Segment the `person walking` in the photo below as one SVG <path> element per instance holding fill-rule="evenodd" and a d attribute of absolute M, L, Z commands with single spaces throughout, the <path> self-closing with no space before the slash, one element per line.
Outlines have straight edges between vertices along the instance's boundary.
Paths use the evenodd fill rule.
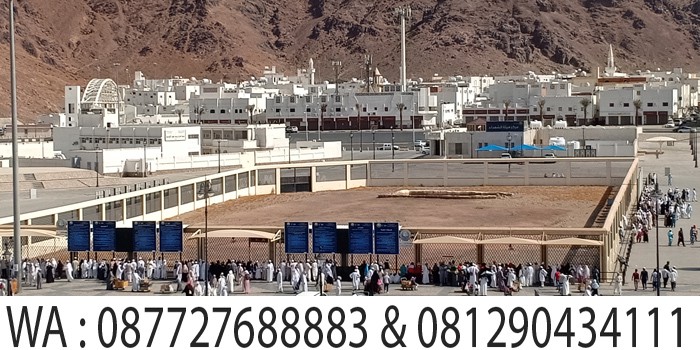
<path fill-rule="evenodd" d="M 637 269 L 635 269 L 632 275 L 632 278 L 634 286 L 634 290 L 638 292 L 638 288 L 640 280 L 640 275 Z"/>
<path fill-rule="evenodd" d="M 668 246 L 672 246 L 673 238 L 674 235 L 672 229 L 670 229 L 667 234 L 668 238 Z"/>
<path fill-rule="evenodd" d="M 648 272 L 644 266 L 641 273 L 640 272 L 640 277 L 642 285 L 643 290 L 646 290 L 647 288 L 648 274 Z"/>
<path fill-rule="evenodd" d="M 657 270 L 658 269 L 654 269 L 652 273 L 652 283 L 653 291 L 656 291 L 659 287 L 659 274 Z"/>
<path fill-rule="evenodd" d="M 669 275 L 668 273 L 670 272 L 670 261 L 667 261 L 665 265 L 663 266 L 663 270 L 661 271 L 660 272 L 663 279 L 663 288 L 667 288 L 667 284 L 670 276 Z"/>
<path fill-rule="evenodd" d="M 669 172 L 667 175 L 668 182 L 668 186 L 672 186 L 672 174 Z"/>
<path fill-rule="evenodd" d="M 672 291 L 675 291 L 677 283 L 678 274 L 677 270 L 675 266 L 673 266 L 670 272 L 670 278 Z"/>
<path fill-rule="evenodd" d="M 677 246 L 680 246 L 682 244 L 685 248 L 684 237 L 683 229 L 679 228 L 678 237 L 678 241 Z"/>

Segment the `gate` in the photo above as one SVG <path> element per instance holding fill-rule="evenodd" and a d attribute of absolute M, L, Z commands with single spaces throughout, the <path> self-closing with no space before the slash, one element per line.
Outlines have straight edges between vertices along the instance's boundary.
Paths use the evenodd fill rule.
<path fill-rule="evenodd" d="M 280 170 L 280 186 L 281 193 L 310 192 L 311 192 L 311 168 L 284 168 Z"/>

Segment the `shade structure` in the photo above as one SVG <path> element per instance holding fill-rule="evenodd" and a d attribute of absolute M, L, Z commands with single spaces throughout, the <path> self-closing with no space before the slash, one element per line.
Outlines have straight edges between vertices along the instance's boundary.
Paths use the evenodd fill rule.
<path fill-rule="evenodd" d="M 413 243 L 416 244 L 477 244 L 478 241 L 474 239 L 466 238 L 451 236 L 436 236 L 438 237 L 433 237 L 422 239 L 415 240 Z"/>
<path fill-rule="evenodd" d="M 604 242 L 579 238 L 573 237 L 569 237 L 567 238 L 563 238 L 559 239 L 549 240 L 541 242 L 544 245 L 573 245 L 594 246 L 602 246 Z"/>
<path fill-rule="evenodd" d="M 672 142 L 677 141 L 675 138 L 663 136 L 659 136 L 657 137 L 653 137 L 646 140 L 646 142 Z"/>
<path fill-rule="evenodd" d="M 476 151 L 507 151 L 507 148 L 492 144 L 477 149 Z"/>
<path fill-rule="evenodd" d="M 55 231 L 52 231 L 40 229 L 20 229 L 20 237 L 35 237 L 54 238 L 58 237 Z M 13 230 L 9 229 L 0 229 L 0 237 L 13 237 Z"/>
<path fill-rule="evenodd" d="M 522 144 L 516 146 L 511 148 L 511 150 L 520 151 L 525 151 L 540 150 L 540 148 L 532 145 Z"/>
<path fill-rule="evenodd" d="M 509 237 L 504 237 L 488 239 L 483 240 L 479 241 L 479 244 L 510 244 L 533 245 L 541 245 L 541 241 L 511 236 Z"/>
<path fill-rule="evenodd" d="M 256 238 L 272 240 L 275 237 L 275 233 L 268 232 L 255 230 L 233 229 L 221 229 L 217 230 L 212 230 L 207 233 L 208 238 Z M 205 237 L 205 234 L 202 230 L 201 232 L 193 235 L 187 239 L 197 239 Z"/>
<path fill-rule="evenodd" d="M 566 151 L 567 149 L 563 147 L 556 145 L 549 145 L 547 146 L 542 148 L 542 150 L 560 151 Z"/>

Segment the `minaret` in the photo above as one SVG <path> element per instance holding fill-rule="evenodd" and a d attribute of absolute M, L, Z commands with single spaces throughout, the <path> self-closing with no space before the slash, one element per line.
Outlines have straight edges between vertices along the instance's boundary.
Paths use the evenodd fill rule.
<path fill-rule="evenodd" d="M 608 55 L 607 66 L 605 69 L 605 73 L 610 76 L 613 76 L 616 70 L 615 64 L 614 61 L 614 56 L 612 44 L 610 44 L 609 47 L 609 51 Z"/>
<path fill-rule="evenodd" d="M 315 72 L 314 63 L 312 58 L 310 58 L 309 61 L 308 73 L 309 75 L 309 83 L 310 85 L 314 85 L 315 83 Z"/>

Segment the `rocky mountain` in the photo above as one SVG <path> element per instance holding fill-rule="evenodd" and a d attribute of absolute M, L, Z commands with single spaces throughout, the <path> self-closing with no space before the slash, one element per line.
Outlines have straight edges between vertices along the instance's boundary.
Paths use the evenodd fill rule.
<path fill-rule="evenodd" d="M 321 0 L 16 0 L 19 109 L 22 120 L 30 120 L 38 114 L 61 111 L 64 84 L 84 84 L 92 77 L 112 77 L 124 85 L 136 69 L 151 77 L 193 76 L 234 81 L 260 75 L 263 67 L 275 65 L 281 70 L 291 73 L 313 57 L 321 80 L 330 80 L 332 76 L 331 60 L 343 60 L 341 79 L 361 76 L 363 56 L 370 53 L 380 71 L 391 80 L 398 80 L 400 59 L 399 24 L 393 9 L 400 5 L 412 5 L 412 17 L 407 27 L 408 77 L 428 77 L 434 74 L 517 74 L 531 70 L 537 72 L 585 70 L 592 72 L 605 65 L 608 43 L 616 49 L 616 64 L 626 70 L 681 67 L 696 71 L 700 60 L 700 0 Z M 7 1 L 2 1 L 0 15 L 0 118 L 9 113 L 9 37 Z"/>

